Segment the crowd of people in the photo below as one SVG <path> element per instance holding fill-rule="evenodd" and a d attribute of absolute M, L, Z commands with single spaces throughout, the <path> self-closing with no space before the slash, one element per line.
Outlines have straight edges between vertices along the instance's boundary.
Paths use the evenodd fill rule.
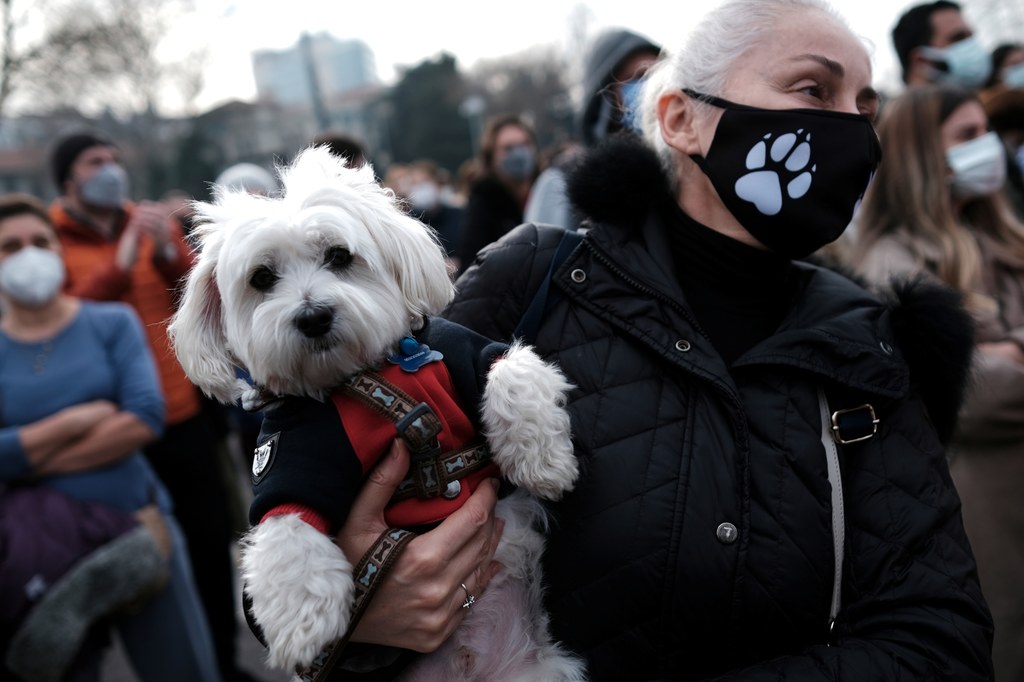
<path fill-rule="evenodd" d="M 1024 509 L 1016 495 L 1024 476 L 1024 43 L 984 47 L 955 1 L 928 1 L 893 17 L 892 42 L 905 86 L 898 94 L 876 91 L 867 48 L 826 0 L 724 0 L 675 44 L 663 46 L 623 27 L 598 34 L 586 54 L 574 136 L 545 151 L 522 111 L 494 117 L 483 129 L 478 155 L 454 173 L 425 158 L 374 169 L 410 214 L 436 233 L 457 292 L 443 316 L 494 340 L 512 341 L 540 292 L 549 292 L 526 339 L 568 376 L 574 447 L 582 469 L 576 490 L 548 506 L 543 584 L 553 637 L 584 661 L 590 680 L 904 680 L 1024 680 Z M 172 191 L 159 200 L 133 199 L 117 143 L 95 131 L 78 131 L 54 141 L 50 163 L 58 198 L 48 207 L 28 195 L 0 196 L 0 652 L 0 679 L 40 679 L 38 630 L 61 629 L 71 654 L 48 657 L 47 680 L 97 680 L 112 636 L 119 637 L 140 680 L 244 680 L 237 649 L 241 595 L 236 564 L 246 498 L 239 488 L 260 439 L 260 414 L 212 402 L 187 380 L 166 335 L 181 283 L 196 259 L 190 196 Z M 481 485 L 461 512 L 411 541 L 374 592 L 331 679 L 389 680 L 398 675 L 390 649 L 433 652 L 487 592 L 498 535 L 495 488 Z M 383 510 L 407 472 L 407 454 L 398 448 L 377 467 L 336 541 L 351 558 L 365 555 L 385 528 Z M 238 163 L 211 180 L 216 186 L 274 196 L 279 182 L 265 167 Z M 361 167 L 374 155 L 346 134 L 328 130 L 310 141 Z M 22 510 L 63 520 L 25 534 Z M 126 581 L 126 561 L 153 560 Z"/>

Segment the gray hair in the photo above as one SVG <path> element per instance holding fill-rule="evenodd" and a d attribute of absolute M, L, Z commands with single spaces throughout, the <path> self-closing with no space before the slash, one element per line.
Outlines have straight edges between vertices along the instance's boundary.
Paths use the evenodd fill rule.
<path fill-rule="evenodd" d="M 773 28 L 785 17 L 795 11 L 806 10 L 820 11 L 843 26 L 849 27 L 846 22 L 826 0 L 728 0 L 710 11 L 693 30 L 680 48 L 664 55 L 647 75 L 642 96 L 641 111 L 641 125 L 644 139 L 657 153 L 664 167 L 671 172 L 674 167 L 674 154 L 662 138 L 657 117 L 657 102 L 665 91 L 687 88 L 709 95 L 721 95 L 733 67 L 738 60 L 769 37 Z M 698 108 L 709 106 L 698 101 Z M 675 181 L 673 172 L 669 176 Z"/>

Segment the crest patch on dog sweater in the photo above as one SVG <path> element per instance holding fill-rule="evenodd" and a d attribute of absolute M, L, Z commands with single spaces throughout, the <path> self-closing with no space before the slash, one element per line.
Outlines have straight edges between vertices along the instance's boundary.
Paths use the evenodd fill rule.
<path fill-rule="evenodd" d="M 444 355 L 411 337 L 404 337 L 399 344 L 399 353 L 393 354 L 387 357 L 388 362 L 397 365 L 406 372 L 415 372 L 428 363 L 443 360 Z"/>
<path fill-rule="evenodd" d="M 280 432 L 272 435 L 255 449 L 253 458 L 252 471 L 253 484 L 259 483 L 260 481 L 271 468 L 276 451 Z"/>

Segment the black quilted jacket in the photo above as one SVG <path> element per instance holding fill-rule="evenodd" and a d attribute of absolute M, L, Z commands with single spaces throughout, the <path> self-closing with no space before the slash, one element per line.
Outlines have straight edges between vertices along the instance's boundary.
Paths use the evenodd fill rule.
<path fill-rule="evenodd" d="M 576 386 L 569 402 L 582 476 L 576 490 L 555 506 L 546 559 L 547 601 L 556 638 L 585 657 L 593 680 L 707 679 L 766 680 L 991 680 L 991 625 L 935 423 L 948 434 L 969 354 L 970 329 L 919 290 L 908 290 L 900 310 L 884 305 L 848 279 L 832 271 L 797 262 L 799 292 L 778 333 L 751 349 L 728 370 L 695 323 L 676 281 L 659 208 L 670 199 L 653 154 L 638 145 L 619 142 L 597 152 L 571 184 L 574 202 L 593 219 L 587 237 L 553 276 L 554 298 L 535 341 L 542 354 L 559 363 Z M 458 294 L 446 316 L 493 338 L 508 338 L 548 269 L 560 232 L 525 224 L 485 250 L 457 284 Z M 879 432 L 870 440 L 841 447 L 846 536 L 841 611 L 831 633 L 828 626 L 834 571 L 830 492 L 820 418 L 819 388 L 832 410 L 870 403 L 880 416 Z M 918 399 L 911 355 L 927 353 L 927 384 L 949 394 Z M 911 350 L 898 329 L 926 342 Z"/>

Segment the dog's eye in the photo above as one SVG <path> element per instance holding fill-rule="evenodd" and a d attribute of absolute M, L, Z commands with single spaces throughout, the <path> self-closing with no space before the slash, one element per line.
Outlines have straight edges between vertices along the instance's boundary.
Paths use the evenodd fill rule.
<path fill-rule="evenodd" d="M 325 258 L 325 265 L 329 268 L 337 270 L 343 269 L 352 263 L 353 257 L 349 251 L 342 247 L 331 247 L 326 251 Z"/>
<path fill-rule="evenodd" d="M 250 277 L 249 282 L 252 287 L 260 291 L 267 291 L 272 288 L 279 278 L 273 270 L 266 266 L 260 266 L 253 271 Z"/>

